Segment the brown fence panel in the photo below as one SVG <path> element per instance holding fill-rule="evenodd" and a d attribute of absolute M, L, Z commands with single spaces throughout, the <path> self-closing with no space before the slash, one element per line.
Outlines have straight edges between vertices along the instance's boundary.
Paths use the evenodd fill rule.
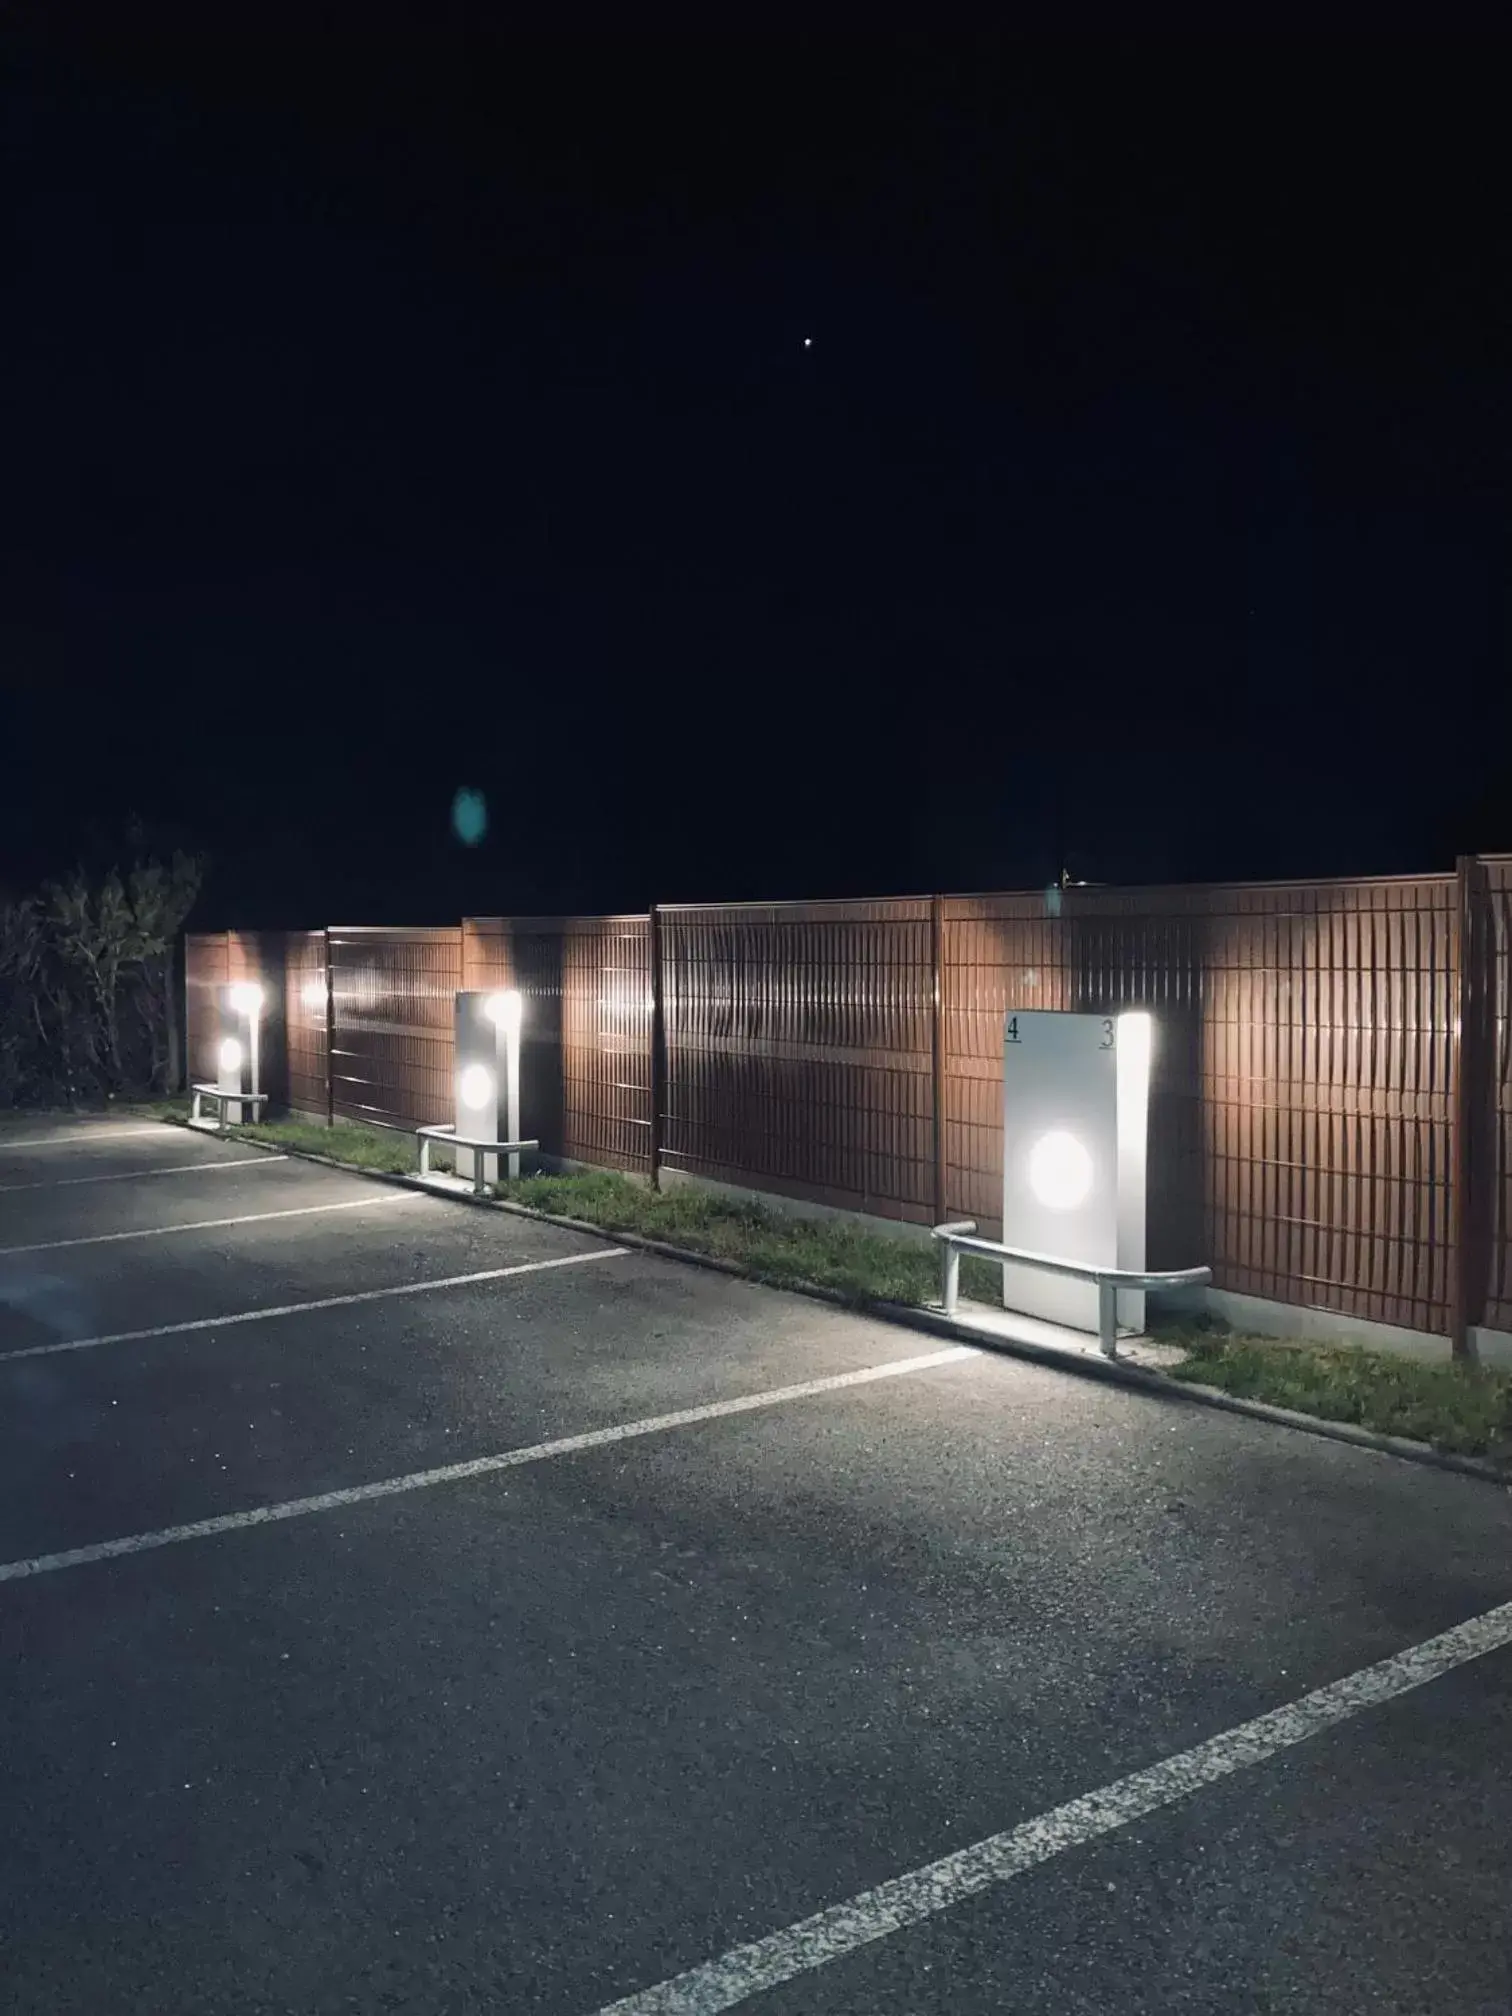
<path fill-rule="evenodd" d="M 670 907 L 660 911 L 667 1064 L 664 1161 L 668 1168 L 912 1222 L 930 1221 L 933 1180 L 931 1046 L 933 983 L 928 899 L 773 906 Z"/>
<path fill-rule="evenodd" d="M 1416 1329 L 1445 1332 L 1451 1321 L 1453 1245 L 1451 1214 L 1453 1058 L 1457 1007 L 1457 885 L 1447 877 L 1194 893 L 1204 924 L 1201 1019 L 1206 1203 L 1217 1285 Z"/>
<path fill-rule="evenodd" d="M 328 1058 L 326 940 L 324 931 L 285 933 L 285 1016 L 287 1035 L 287 1103 L 293 1110 L 324 1119 L 327 1113 L 327 1078 Z"/>
<path fill-rule="evenodd" d="M 189 1082 L 212 1082 L 217 1075 L 216 1041 L 218 1029 L 217 990 L 231 978 L 229 967 L 229 933 L 189 933 L 185 941 L 186 1059 Z"/>
<path fill-rule="evenodd" d="M 462 928 L 463 984 L 469 988 L 516 987 L 522 992 L 521 1119 L 525 1136 L 539 1140 L 546 1155 L 645 1173 L 651 1161 L 649 928 L 644 915 L 594 918 L 468 918 Z"/>
<path fill-rule="evenodd" d="M 1445 876 L 1370 882 L 1132 890 L 1070 889 L 1036 897 L 949 899 L 946 909 L 951 1208 L 996 1229 L 1001 1207 L 1001 1016 L 1009 1004 L 1098 1011 L 1146 1006 L 1156 1012 L 1157 1042 L 1152 1083 L 1149 1254 L 1152 1266 L 1212 1263 L 1215 1286 L 1430 1331 L 1449 1328 L 1451 1291 L 1451 1066 L 1457 979 L 1455 878 Z"/>
<path fill-rule="evenodd" d="M 1490 1122 L 1486 1177 L 1490 1184 L 1490 1250 L 1484 1322 L 1491 1328 L 1512 1332 L 1512 856 L 1486 858 L 1487 909 L 1486 954 L 1489 965 L 1489 1083 L 1484 1094 L 1490 1111 Z"/>
<path fill-rule="evenodd" d="M 1150 1258 L 1153 1266 L 1211 1262 L 1218 1287 L 1441 1333 L 1453 1316 L 1456 1022 L 1460 1001 L 1458 891 L 1452 875 L 1370 881 L 1125 890 L 1085 888 L 943 899 L 939 907 L 945 1209 L 1000 1231 L 1002 1032 L 1010 1008 L 1152 1009 L 1157 1020 L 1151 1116 Z M 935 987 L 930 902 L 905 899 L 860 903 L 667 907 L 659 913 L 666 1062 L 662 1131 L 666 1168 L 921 1223 L 934 1215 L 935 1141 L 932 1063 Z M 523 1126 L 551 1155 L 643 1172 L 652 1162 L 650 923 L 640 917 L 474 920 L 447 930 L 336 929 L 330 932 L 335 1112 L 406 1127 L 451 1115 L 456 987 L 517 985 L 524 995 Z M 214 987 L 245 975 L 269 990 L 266 1088 L 312 1113 L 325 1110 L 325 933 L 190 935 L 186 951 L 189 1059 L 195 1077 L 214 1076 Z M 1473 1158 L 1487 1323 L 1512 1329 L 1512 857 L 1485 861 L 1485 940 L 1474 967 L 1490 1012 L 1466 1107 L 1486 1133 Z"/>
<path fill-rule="evenodd" d="M 429 929 L 334 927 L 329 932 L 334 1014 L 333 1088 L 336 1117 L 407 1127 L 453 1118 L 454 996 L 461 982 L 461 934 L 458 928 Z"/>
<path fill-rule="evenodd" d="M 259 1060 L 258 1071 L 259 1088 L 267 1093 L 274 1112 L 289 1105 L 289 1048 L 286 1009 L 286 957 L 290 935 L 282 932 L 229 933 L 229 978 L 257 980 L 263 988 L 263 1002 L 258 1031 Z"/>

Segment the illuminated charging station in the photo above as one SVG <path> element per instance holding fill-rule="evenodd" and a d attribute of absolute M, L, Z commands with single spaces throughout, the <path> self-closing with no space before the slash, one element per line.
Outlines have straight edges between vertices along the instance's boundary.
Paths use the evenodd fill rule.
<path fill-rule="evenodd" d="M 256 1118 L 260 1100 L 260 1025 L 264 1001 L 263 987 L 255 981 L 240 981 L 221 988 L 218 993 L 217 1014 L 216 1090 L 221 1094 L 221 1123 L 232 1126 Z"/>
<path fill-rule="evenodd" d="M 1003 1244 L 1052 1258 L 1141 1273 L 1145 1267 L 1147 1119 L 1152 1039 L 1151 1016 L 1139 1011 L 1110 1016 L 1039 1010 L 1010 1010 L 1005 1023 Z M 1002 1264 L 1004 1307 L 1079 1330 L 1099 1331 L 1098 1284 L 1018 1262 Z M 1144 1329 L 1144 1290 L 1120 1288 L 1117 1295 L 1118 1326 Z"/>
<path fill-rule="evenodd" d="M 243 980 L 216 990 L 215 1079 L 192 1084 L 191 1124 L 220 1129 L 258 1119 L 269 1098 L 260 1086 L 260 1033 L 265 997 L 261 983 Z M 205 1116 L 204 1101 L 213 1100 L 218 1112 L 213 1120 Z"/>
<path fill-rule="evenodd" d="M 519 1015 L 515 1014 L 512 1044 L 508 1038 L 503 995 L 461 990 L 455 995 L 455 1139 L 500 1143 L 517 1139 Z M 499 1176 L 499 1155 L 460 1146 L 456 1150 L 456 1174 L 482 1182 L 494 1182 Z M 512 1074 L 514 1089 L 514 1112 L 509 1112 L 509 1088 Z M 517 1173 L 518 1157 L 511 1172 Z"/>
<path fill-rule="evenodd" d="M 453 1148 L 456 1176 L 467 1181 L 480 1193 L 503 1174 L 513 1178 L 520 1174 L 522 1150 L 540 1145 L 520 1138 L 520 1054 L 523 1001 L 519 991 L 460 991 L 455 994 L 455 1122 L 417 1128 L 421 1175 L 430 1176 L 430 1152 L 435 1143 Z"/>

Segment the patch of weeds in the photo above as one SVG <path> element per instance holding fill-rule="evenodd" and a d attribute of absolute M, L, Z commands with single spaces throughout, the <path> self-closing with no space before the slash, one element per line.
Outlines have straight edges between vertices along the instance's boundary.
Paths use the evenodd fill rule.
<path fill-rule="evenodd" d="M 340 1121 L 329 1127 L 317 1121 L 291 1118 L 230 1127 L 221 1138 L 319 1155 L 358 1168 L 382 1173 L 411 1174 L 418 1170 L 417 1143 L 411 1132 Z M 442 1150 L 432 1154 L 432 1167 L 443 1172 L 453 1168 L 452 1158 Z M 177 1114 L 162 1117 L 183 1117 Z"/>
<path fill-rule="evenodd" d="M 1160 1329 L 1161 1341 L 1183 1345 L 1189 1355 L 1171 1374 L 1174 1378 L 1312 1415 L 1426 1443 L 1440 1451 L 1512 1460 L 1512 1372 L 1445 1361 L 1434 1362 L 1361 1347 L 1286 1341 L 1232 1333 L 1203 1324 L 1181 1322 Z"/>
<path fill-rule="evenodd" d="M 757 1278 L 774 1285 L 817 1285 L 855 1302 L 884 1301 L 920 1306 L 938 1298 L 939 1260 L 932 1248 L 836 1220 L 812 1220 L 684 1187 L 658 1193 L 611 1171 L 528 1177 L 498 1184 L 497 1195 L 541 1211 L 581 1220 L 609 1232 L 626 1231 L 736 1263 Z M 988 1296 L 996 1291 L 997 1272 L 986 1264 L 963 1266 L 963 1291 Z"/>

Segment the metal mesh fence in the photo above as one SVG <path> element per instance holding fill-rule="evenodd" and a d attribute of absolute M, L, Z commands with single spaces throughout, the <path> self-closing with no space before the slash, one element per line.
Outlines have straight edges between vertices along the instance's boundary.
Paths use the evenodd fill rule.
<path fill-rule="evenodd" d="M 530 919 L 476 918 L 463 922 L 463 985 L 472 988 L 518 988 L 524 997 L 521 1061 L 521 1124 L 526 1137 L 540 1140 L 544 1152 L 555 1157 L 640 1172 L 651 1166 L 650 1039 L 651 1005 L 648 919 L 641 917 Z"/>
<path fill-rule="evenodd" d="M 230 934 L 187 934 L 185 946 L 186 1040 L 187 1071 L 190 1081 L 209 1082 L 216 1078 L 217 989 L 230 979 Z"/>
<path fill-rule="evenodd" d="M 1421 1329 L 1444 1330 L 1449 1320 L 1451 1064 L 1456 981 L 1455 878 L 1449 876 L 1372 882 L 1160 890 L 1067 889 L 1039 897 L 949 899 L 947 909 L 949 1207 L 998 1230 L 1001 1206 L 1001 1029 L 1008 1008 L 1155 1009 L 1158 1032 L 1151 1087 L 1149 1256 L 1152 1267 L 1212 1262 L 1215 1286 Z"/>
<path fill-rule="evenodd" d="M 1512 857 L 1499 857 L 1486 862 L 1488 927 L 1486 933 L 1488 1020 L 1488 1134 L 1485 1179 L 1489 1187 L 1489 1261 L 1485 1321 L 1493 1328 L 1512 1331 Z"/>
<path fill-rule="evenodd" d="M 664 908 L 657 915 L 665 1063 L 660 1116 L 653 1115 L 651 925 L 645 917 L 468 920 L 460 929 L 191 937 L 187 952 L 189 1051 L 195 1075 L 214 1076 L 214 986 L 245 974 L 261 978 L 288 1021 L 268 1042 L 287 1058 L 286 1097 L 306 1111 L 326 1110 L 325 950 L 329 940 L 334 1021 L 330 1094 L 337 1115 L 410 1126 L 451 1113 L 454 989 L 516 985 L 525 994 L 522 1125 L 551 1156 L 640 1172 L 652 1167 L 657 1118 L 664 1168 L 923 1224 L 939 1209 L 1000 1231 L 1003 1024 L 1011 1008 L 1156 1011 L 1150 1129 L 1150 1264 L 1211 1262 L 1218 1287 L 1440 1333 L 1453 1323 L 1456 1255 L 1470 1254 L 1467 1318 L 1512 1329 L 1512 857 L 1485 860 L 1471 963 L 1485 1000 L 1484 1056 L 1462 1043 L 1459 898 L 1456 877 L 1143 890 L 1092 889 L 859 903 Z M 1459 1111 L 1474 1115 L 1463 1167 L 1478 1244 L 1461 1227 L 1455 1155 Z M 1472 1075 L 1460 1096 L 1454 1080 L 1462 1055 Z"/>
<path fill-rule="evenodd" d="M 332 927 L 329 933 L 334 1033 L 331 1061 L 333 1106 L 336 1117 L 406 1127 L 443 1121 L 453 1116 L 454 996 L 461 984 L 461 929 L 404 929 Z"/>
<path fill-rule="evenodd" d="M 285 1005 L 288 1069 L 288 1105 L 295 1111 L 324 1118 L 328 1110 L 327 1066 L 328 1062 L 326 933 L 322 931 L 285 934 Z"/>
<path fill-rule="evenodd" d="M 923 1224 L 932 1216 L 931 950 L 929 902 L 917 899 L 843 904 L 678 908 L 661 910 L 666 1061 L 665 1165 L 703 1176 Z"/>

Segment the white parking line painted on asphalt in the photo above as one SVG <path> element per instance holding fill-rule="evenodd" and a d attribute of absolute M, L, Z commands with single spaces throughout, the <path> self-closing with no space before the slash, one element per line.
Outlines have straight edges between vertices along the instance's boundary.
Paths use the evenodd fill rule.
<path fill-rule="evenodd" d="M 394 1192 L 388 1194 L 211 1220 L 101 1234 L 76 1236 L 65 1239 L 31 1243 L 0 1248 L 0 1258 L 39 1252 L 242 1226 L 250 1224 L 342 1211 L 380 1208 L 386 1205 L 418 1201 L 419 1192 Z"/>
<path fill-rule="evenodd" d="M 356 1306 L 388 1299 L 483 1283 L 627 1255 L 628 1249 L 612 1247 L 449 1277 L 417 1281 L 290 1304 L 89 1337 L 55 1340 L 0 1353 L 0 1366 L 15 1361 L 132 1342 L 164 1338 L 309 1313 Z"/>
<path fill-rule="evenodd" d="M 101 1140 L 164 1134 L 162 1123 L 137 1124 L 95 1128 L 84 1126 L 64 1130 L 42 1137 L 9 1139 L 0 1131 L 0 1155 L 14 1149 L 86 1144 Z"/>
<path fill-rule="evenodd" d="M 0 1582 L 13 1581 L 137 1554 L 185 1542 L 359 1505 L 372 1501 L 480 1477 L 686 1427 L 908 1375 L 979 1356 L 972 1346 L 952 1346 L 927 1354 L 624 1423 L 401 1476 L 111 1540 L 0 1565 Z"/>
<path fill-rule="evenodd" d="M 1512 1603 L 1507 1603 L 1156 1764 L 933 1862 L 657 1985 L 607 2005 L 596 2016 L 711 2016 L 913 1925 L 1080 1846 L 1086 1845 L 1494 1651 L 1512 1645 Z"/>
<path fill-rule="evenodd" d="M 252 1157 L 236 1158 L 226 1161 L 169 1166 L 71 1179 L 49 1179 L 24 1183 L 0 1185 L 0 1194 L 13 1194 L 18 1192 L 143 1180 L 157 1177 L 187 1173 L 214 1173 L 224 1170 L 287 1162 L 288 1155 L 273 1153 L 261 1153 Z"/>

